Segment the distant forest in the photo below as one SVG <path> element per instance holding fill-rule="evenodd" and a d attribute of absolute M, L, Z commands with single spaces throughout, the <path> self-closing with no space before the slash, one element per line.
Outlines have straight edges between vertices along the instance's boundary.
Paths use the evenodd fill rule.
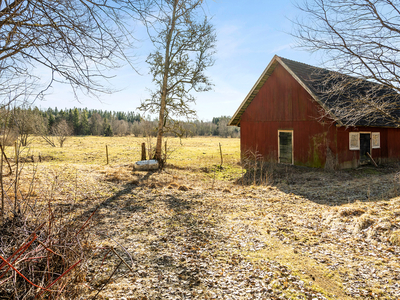
<path fill-rule="evenodd" d="M 44 137 L 77 135 L 82 136 L 88 135 L 101 136 L 122 136 L 126 135 L 143 136 L 155 136 L 157 128 L 158 120 L 143 119 L 140 115 L 134 112 L 117 112 L 113 111 L 75 108 L 71 109 L 64 109 L 50 108 L 46 110 L 41 110 L 37 108 L 24 108 L 18 107 L 7 112 L 8 116 L 8 123 L 6 127 L 13 130 L 15 134 L 19 135 L 22 145 L 29 135 L 40 135 Z M 213 117 L 212 121 L 201 121 L 197 120 L 184 122 L 174 122 L 167 126 L 170 131 L 164 135 L 168 136 L 177 136 L 181 137 L 204 136 L 239 137 L 240 131 L 238 127 L 227 126 L 230 116 Z"/>

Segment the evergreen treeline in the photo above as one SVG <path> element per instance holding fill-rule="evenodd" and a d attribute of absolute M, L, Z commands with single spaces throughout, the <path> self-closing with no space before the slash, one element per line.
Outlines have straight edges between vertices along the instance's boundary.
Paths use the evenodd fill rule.
<path fill-rule="evenodd" d="M 71 126 L 74 135 L 91 135 L 102 136 L 125 135 L 132 134 L 132 129 L 135 123 L 140 123 L 141 119 L 140 115 L 133 112 L 119 112 L 90 109 L 86 109 L 77 108 L 61 110 L 49 108 L 45 111 L 42 111 L 42 115 L 47 122 L 48 130 L 63 119 Z"/>
<path fill-rule="evenodd" d="M 118 136 L 128 135 L 143 136 L 155 136 L 158 124 L 157 120 L 144 119 L 138 114 L 134 112 L 119 112 L 77 108 L 67 109 L 50 108 L 46 110 L 40 110 L 36 107 L 32 108 L 19 107 L 8 111 L 8 128 L 12 129 L 14 133 L 18 135 L 22 144 L 27 144 L 28 136 L 34 134 L 43 136 L 50 144 L 52 140 L 47 137 L 56 136 L 60 139 L 65 139 L 65 136 L 73 135 Z M 222 116 L 217 118 L 213 118 L 211 122 L 195 120 L 196 121 L 174 123 L 171 131 L 165 134 L 167 136 L 177 136 L 181 137 L 204 136 L 239 137 L 240 132 L 238 127 L 226 126 L 231 118 L 227 116 Z"/>

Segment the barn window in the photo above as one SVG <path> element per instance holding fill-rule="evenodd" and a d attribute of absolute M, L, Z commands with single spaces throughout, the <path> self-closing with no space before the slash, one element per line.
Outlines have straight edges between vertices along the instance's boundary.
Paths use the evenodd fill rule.
<path fill-rule="evenodd" d="M 349 146 L 350 150 L 360 150 L 360 136 L 358 132 L 350 132 L 349 135 Z"/>
<path fill-rule="evenodd" d="M 373 149 L 378 148 L 380 148 L 380 133 L 378 132 L 373 132 L 372 135 L 372 147 Z"/>

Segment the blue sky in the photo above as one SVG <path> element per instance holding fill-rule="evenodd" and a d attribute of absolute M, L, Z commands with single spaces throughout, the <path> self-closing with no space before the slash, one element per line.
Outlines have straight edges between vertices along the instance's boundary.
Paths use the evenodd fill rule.
<path fill-rule="evenodd" d="M 287 58 L 314 65 L 320 65 L 316 56 L 295 47 L 295 39 L 289 34 L 292 30 L 292 24 L 290 20 L 296 18 L 300 12 L 294 5 L 295 1 L 287 0 L 274 1 L 260 0 L 247 1 L 217 0 L 208 0 L 204 9 L 213 17 L 211 21 L 215 26 L 217 35 L 216 64 L 207 71 L 215 86 L 212 91 L 196 94 L 197 101 L 195 107 L 199 120 L 210 120 L 214 117 L 225 115 L 232 116 L 254 84 L 275 54 Z M 136 111 L 141 101 L 147 98 L 149 94 L 148 89 L 153 87 L 145 60 L 151 49 L 150 43 L 142 33 L 140 26 L 135 30 L 141 41 L 137 43 L 136 56 L 136 67 L 142 75 L 137 74 L 129 65 L 111 72 L 115 77 L 109 80 L 109 84 L 115 89 L 120 91 L 109 95 L 101 95 L 99 99 L 81 95 L 78 103 L 67 85 L 56 84 L 43 100 L 34 104 L 44 109 L 48 107 L 68 108 L 77 107 L 96 109 L 120 111 Z"/>

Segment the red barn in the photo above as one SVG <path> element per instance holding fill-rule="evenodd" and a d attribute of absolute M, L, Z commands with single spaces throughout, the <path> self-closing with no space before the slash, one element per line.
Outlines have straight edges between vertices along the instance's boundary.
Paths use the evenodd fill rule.
<path fill-rule="evenodd" d="M 313 167 L 346 168 L 353 168 L 370 161 L 371 156 L 376 163 L 396 161 L 400 158 L 400 129 L 382 119 L 367 123 L 361 120 L 353 127 L 343 126 L 344 122 L 334 116 L 322 113 L 329 111 L 329 101 L 322 101 L 320 89 L 323 84 L 322 79 L 318 81 L 318 75 L 330 71 L 275 56 L 265 70 L 231 119 L 229 125 L 241 126 L 241 151 L 243 156 L 248 152 L 258 153 L 267 161 Z"/>

